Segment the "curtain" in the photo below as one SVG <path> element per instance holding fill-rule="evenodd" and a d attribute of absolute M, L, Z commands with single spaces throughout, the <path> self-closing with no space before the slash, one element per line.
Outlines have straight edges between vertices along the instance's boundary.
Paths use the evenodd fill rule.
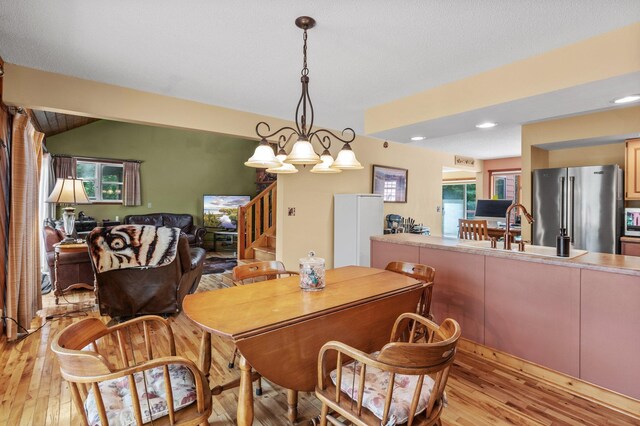
<path fill-rule="evenodd" d="M 5 308 L 4 298 L 6 283 L 8 243 L 8 232 L 10 197 L 10 157 L 10 135 L 11 117 L 5 107 L 4 104 L 0 103 L 0 311 L 4 315 L 4 306 Z M 4 333 L 4 322 L 0 320 L 0 333 Z"/>
<path fill-rule="evenodd" d="M 50 219 L 55 219 L 56 213 L 56 207 L 55 203 L 47 203 L 46 200 L 51 192 L 55 184 L 55 180 L 51 154 L 47 153 L 44 153 L 42 158 L 41 175 L 39 193 L 39 217 L 38 221 L 39 225 L 39 235 L 43 235 L 43 231 L 45 220 Z M 46 249 L 43 243 L 40 248 L 40 258 L 42 273 L 49 273 L 49 268 L 46 259 Z"/>
<path fill-rule="evenodd" d="M 140 162 L 125 161 L 123 162 L 124 170 L 124 180 L 123 203 L 124 206 L 137 206 L 141 205 L 140 175 Z"/>
<path fill-rule="evenodd" d="M 36 131 L 26 113 L 18 113 L 13 117 L 11 144 L 11 191 L 8 262 L 5 307 L 6 316 L 14 319 L 19 325 L 9 320 L 6 325 L 6 333 L 9 340 L 16 340 L 18 331 L 29 328 L 31 321 L 42 306 L 40 275 L 38 204 L 39 183 L 42 158 L 42 140 L 44 135 Z"/>
<path fill-rule="evenodd" d="M 69 177 L 76 178 L 76 160 L 74 157 L 64 156 L 55 156 L 53 160 L 53 165 L 55 178 L 65 178 Z"/>

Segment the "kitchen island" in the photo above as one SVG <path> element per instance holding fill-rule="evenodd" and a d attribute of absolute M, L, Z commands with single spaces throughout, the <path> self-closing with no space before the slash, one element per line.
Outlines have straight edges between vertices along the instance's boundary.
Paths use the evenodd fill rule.
<path fill-rule="evenodd" d="M 487 248 L 471 247 L 457 239 L 404 234 L 371 237 L 371 267 L 384 268 L 389 261 L 417 262 L 433 266 L 436 270 L 432 309 L 437 322 L 449 316 L 460 322 L 463 337 L 472 341 L 640 400 L 640 297 L 640 258 L 600 253 L 587 253 L 572 259 L 538 256 Z"/>

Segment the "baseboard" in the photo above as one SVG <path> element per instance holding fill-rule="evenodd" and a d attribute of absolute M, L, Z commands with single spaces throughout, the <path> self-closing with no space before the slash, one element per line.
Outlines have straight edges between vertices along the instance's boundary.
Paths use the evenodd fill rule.
<path fill-rule="evenodd" d="M 575 395 L 597 403 L 636 419 L 640 420 L 640 400 L 636 399 L 551 369 L 483 345 L 461 338 L 458 345 L 459 350 L 477 355 L 489 361 L 515 370 L 523 374 Z"/>

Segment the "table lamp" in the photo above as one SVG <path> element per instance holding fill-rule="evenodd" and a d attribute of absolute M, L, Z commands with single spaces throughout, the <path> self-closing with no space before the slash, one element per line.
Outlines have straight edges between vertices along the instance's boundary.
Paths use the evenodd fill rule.
<path fill-rule="evenodd" d="M 63 223 L 66 236 L 61 242 L 61 244 L 70 244 L 76 242 L 73 237 L 75 221 L 75 204 L 90 204 L 90 201 L 85 190 L 81 179 L 74 179 L 70 177 L 68 178 L 57 178 L 54 188 L 46 201 L 50 203 L 65 204 L 71 205 L 63 208 Z"/>

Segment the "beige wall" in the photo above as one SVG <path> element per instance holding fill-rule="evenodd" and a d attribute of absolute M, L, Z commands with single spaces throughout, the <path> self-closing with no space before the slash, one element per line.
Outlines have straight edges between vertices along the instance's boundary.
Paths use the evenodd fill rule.
<path fill-rule="evenodd" d="M 457 171 L 455 172 L 443 172 L 442 175 L 442 179 L 446 181 L 447 180 L 476 180 L 476 172 L 472 171 Z"/>
<path fill-rule="evenodd" d="M 309 250 L 313 249 L 317 255 L 326 259 L 329 267 L 333 264 L 333 193 L 371 193 L 372 165 L 376 164 L 409 169 L 407 203 L 384 203 L 384 214 L 395 213 L 413 218 L 418 222 L 430 227 L 433 235 L 441 235 L 441 211 L 442 191 L 441 186 L 443 166 L 453 166 L 453 155 L 429 151 L 403 144 L 389 143 L 389 147 L 385 149 L 382 141 L 360 136 L 352 146 L 365 169 L 358 171 L 347 171 L 334 175 L 321 176 L 302 171 L 298 174 L 279 177 L 278 210 L 286 214 L 278 214 L 278 235 L 277 258 L 284 261 L 288 268 L 295 268 L 300 257 L 304 257 Z M 296 207 L 295 217 L 286 216 L 287 207 Z"/>
<path fill-rule="evenodd" d="M 365 131 L 369 134 L 417 123 L 440 118 L 516 100 L 640 71 L 640 22 L 616 30 L 482 73 L 419 93 L 368 109 L 365 113 Z"/>
<path fill-rule="evenodd" d="M 614 144 L 597 147 L 570 149 L 559 150 L 564 152 L 549 151 L 541 148 L 548 148 L 548 145 L 560 142 L 625 135 L 640 132 L 640 106 L 635 106 L 547 121 L 522 126 L 522 197 L 523 203 L 527 208 L 531 208 L 531 172 L 535 169 L 550 167 L 550 162 L 563 166 L 578 165 L 583 162 L 594 164 L 611 164 L 611 159 L 620 158 L 619 144 Z M 531 226 L 523 223 L 523 235 L 525 239 L 530 239 Z"/>
<path fill-rule="evenodd" d="M 552 168 L 559 167 L 573 167 L 612 164 L 619 164 L 624 170 L 625 162 L 625 145 L 623 140 L 619 143 L 616 143 L 594 146 L 553 150 L 548 152 L 548 167 Z"/>
<path fill-rule="evenodd" d="M 277 258 L 285 261 L 288 267 L 296 268 L 298 258 L 303 257 L 312 248 L 331 265 L 333 254 L 333 193 L 371 193 L 371 164 L 379 164 L 409 169 L 408 180 L 408 202 L 403 204 L 385 204 L 385 213 L 396 213 L 412 217 L 430 227 L 434 235 L 441 234 L 441 213 L 437 211 L 441 204 L 442 166 L 454 167 L 454 156 L 411 146 L 392 143 L 385 149 L 381 140 L 360 136 L 352 146 L 365 169 L 336 175 L 316 175 L 304 170 L 295 175 L 283 175 L 279 180 Z M 9 104 L 128 122 L 207 131 L 255 139 L 255 124 L 264 119 L 274 127 L 292 123 L 270 117 L 182 100 L 7 64 L 4 79 L 4 101 Z M 296 207 L 296 217 L 285 216 L 287 207 Z"/>

